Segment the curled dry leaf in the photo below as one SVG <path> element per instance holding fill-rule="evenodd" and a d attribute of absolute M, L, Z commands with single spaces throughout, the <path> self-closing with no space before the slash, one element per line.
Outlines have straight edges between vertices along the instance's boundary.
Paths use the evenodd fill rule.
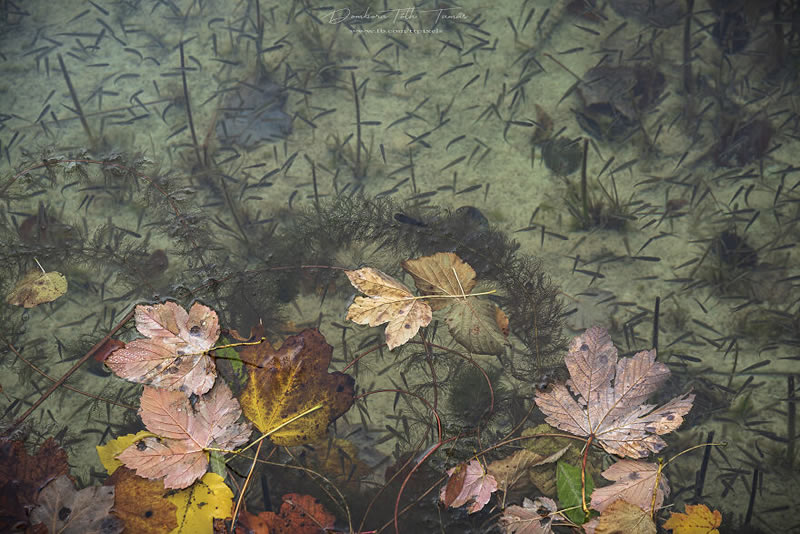
<path fill-rule="evenodd" d="M 26 308 L 32 308 L 40 304 L 54 301 L 67 292 L 67 281 L 63 274 L 55 271 L 45 272 L 40 270 L 28 273 L 23 279 L 18 282 L 6 299 L 8 303 Z"/>
<path fill-rule="evenodd" d="M 507 507 L 500 518 L 499 523 L 505 534 L 550 534 L 552 530 L 552 521 L 565 519 L 557 512 L 557 505 L 551 498 L 541 497 L 532 501 L 525 497 L 522 506 L 514 505 Z"/>
<path fill-rule="evenodd" d="M 402 345 L 412 338 L 420 328 L 428 325 L 432 318 L 432 311 L 429 305 L 413 295 L 406 286 L 388 275 L 372 268 L 368 267 L 353 271 L 345 271 L 352 285 L 369 297 L 356 297 L 348 310 L 346 318 L 358 324 L 376 326 L 387 323 L 385 334 L 387 346 L 390 350 Z"/>
<path fill-rule="evenodd" d="M 619 533 L 632 534 L 656 534 L 657 529 L 649 513 L 638 506 L 622 500 L 616 500 L 603 512 L 601 516 L 583 525 L 584 530 L 586 534 L 615 534 Z"/>
<path fill-rule="evenodd" d="M 209 393 L 199 398 L 193 407 L 186 396 L 179 392 L 146 387 L 142 395 L 139 413 L 147 429 L 161 438 L 147 437 L 138 441 L 118 455 L 117 459 L 143 477 L 153 479 L 164 478 L 164 488 L 180 489 L 188 487 L 206 472 L 208 465 L 207 447 L 226 449 L 238 446 L 247 441 L 251 432 L 249 425 L 236 423 L 241 414 L 241 409 L 225 382 L 219 382 Z"/>
<path fill-rule="evenodd" d="M 38 500 L 39 504 L 31 513 L 31 524 L 44 524 L 50 533 L 73 534 L 116 534 L 122 532 L 124 525 L 120 519 L 109 515 L 114 503 L 114 488 L 107 486 L 88 487 L 77 491 L 67 475 L 61 475 L 42 488 Z"/>
<path fill-rule="evenodd" d="M 147 338 L 133 340 L 124 347 L 111 353 L 106 360 L 106 365 L 118 376 L 130 381 L 171 390 L 179 390 L 187 394 L 204 394 L 213 386 L 216 375 L 215 365 L 208 353 L 219 336 L 220 330 L 217 314 L 211 308 L 195 302 L 188 313 L 173 301 L 152 306 L 138 305 L 135 311 L 136 329 Z"/>
<path fill-rule="evenodd" d="M 590 437 L 601 444 L 606 451 L 612 454 L 640 458 L 664 448 L 667 444 L 658 436 L 679 428 L 684 416 L 691 409 L 694 395 L 688 394 L 675 398 L 660 408 L 643 403 L 647 397 L 659 388 L 671 374 L 666 365 L 655 361 L 655 350 L 639 352 L 631 358 L 617 359 L 617 352 L 605 328 L 594 327 L 573 339 L 565 360 L 571 379 L 567 384 L 556 384 L 546 391 L 536 391 L 536 403 L 546 416 L 546 422 L 560 429 L 582 437 Z"/>
<path fill-rule="evenodd" d="M 270 438 L 276 445 L 289 446 L 300 445 L 319 440 L 326 435 L 328 425 L 347 411 L 353 404 L 354 380 L 351 376 L 338 372 L 329 373 L 328 368 L 332 357 L 333 347 L 326 342 L 322 334 L 316 330 L 305 330 L 298 335 L 288 338 L 277 352 L 266 342 L 245 347 L 240 353 L 242 360 L 250 363 L 250 380 L 240 398 L 245 415 L 263 433 L 271 432 L 287 421 L 319 404 L 321 408 L 310 413 L 270 434 Z M 259 325 L 251 333 L 255 340 L 263 337 L 263 325 Z"/>
<path fill-rule="evenodd" d="M 601 473 L 603 477 L 614 482 L 614 484 L 595 489 L 591 495 L 591 508 L 603 512 L 616 501 L 621 499 L 637 506 L 649 513 L 653 506 L 657 510 L 662 506 L 664 499 L 670 492 L 669 484 L 663 472 L 659 472 L 659 464 L 640 461 L 628 460 L 622 460 L 613 464 L 607 469 Z M 654 490 L 655 488 L 655 501 L 653 501 Z"/>
<path fill-rule="evenodd" d="M 663 528 L 672 530 L 674 534 L 719 534 L 718 528 L 721 524 L 722 520 L 722 516 L 720 512 L 716 510 L 712 511 L 704 504 L 686 505 L 686 513 L 671 512 L 669 519 L 663 524 Z"/>
<path fill-rule="evenodd" d="M 493 492 L 497 490 L 497 482 L 493 476 L 485 471 L 479 460 L 472 460 L 467 465 L 462 464 L 448 470 L 449 479 L 447 484 L 441 489 L 440 497 L 445 506 L 459 507 L 471 502 L 468 512 L 473 513 L 480 511 L 488 502 Z"/>

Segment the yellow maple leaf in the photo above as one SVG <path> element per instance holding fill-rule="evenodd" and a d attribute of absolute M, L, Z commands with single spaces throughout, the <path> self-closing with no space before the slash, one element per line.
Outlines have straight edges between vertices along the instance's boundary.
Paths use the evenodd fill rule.
<path fill-rule="evenodd" d="M 248 384 L 239 399 L 245 416 L 264 434 L 268 434 L 274 444 L 284 446 L 296 446 L 320 440 L 326 435 L 328 425 L 347 411 L 353 405 L 354 381 L 349 375 L 339 372 L 328 372 L 333 350 L 319 331 L 309 329 L 296 336 L 289 337 L 277 351 L 267 342 L 249 346 L 240 352 L 241 359 L 250 364 Z M 252 330 L 251 338 L 258 339 L 263 338 L 263 325 L 259 325 Z"/>
<path fill-rule="evenodd" d="M 166 498 L 177 507 L 176 515 L 179 525 L 168 534 L 214 534 L 213 523 L 214 518 L 226 519 L 231 516 L 233 504 L 233 493 L 225 483 L 223 477 L 215 473 L 206 473 L 201 479 L 190 487 L 176 492 Z"/>
<path fill-rule="evenodd" d="M 147 431 L 141 431 L 135 434 L 127 434 L 110 441 L 107 444 L 95 446 L 102 464 L 110 476 L 124 464 L 115 457 L 135 443 L 147 437 L 153 437 L 156 435 Z"/>
<path fill-rule="evenodd" d="M 711 511 L 705 504 L 691 505 L 686 504 L 686 513 L 672 512 L 669 518 L 663 525 L 664 528 L 672 530 L 674 534 L 719 534 L 717 527 L 721 526 L 722 516 L 718 510 Z"/>

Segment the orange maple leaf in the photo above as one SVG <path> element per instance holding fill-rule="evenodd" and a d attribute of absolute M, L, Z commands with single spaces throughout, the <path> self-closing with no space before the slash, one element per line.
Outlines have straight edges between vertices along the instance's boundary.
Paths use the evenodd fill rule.
<path fill-rule="evenodd" d="M 664 528 L 671 530 L 676 534 L 719 534 L 717 527 L 721 526 L 722 516 L 720 512 L 716 510 L 712 512 L 705 504 L 691 505 L 687 504 L 685 508 L 686 513 L 672 512 L 669 518 L 663 525 Z"/>
<path fill-rule="evenodd" d="M 632 357 L 618 360 L 617 352 L 606 330 L 600 327 L 592 327 L 572 341 L 565 362 L 571 378 L 566 384 L 556 384 L 546 391 L 536 393 L 536 403 L 545 415 L 547 423 L 575 435 L 598 441 L 608 453 L 642 459 L 650 453 L 662 450 L 667 444 L 658 436 L 675 430 L 682 424 L 684 415 L 691 409 L 694 395 L 688 394 L 674 398 L 662 407 L 644 404 L 645 400 L 665 382 L 671 373 L 665 364 L 655 361 L 656 350 L 640 351 Z"/>

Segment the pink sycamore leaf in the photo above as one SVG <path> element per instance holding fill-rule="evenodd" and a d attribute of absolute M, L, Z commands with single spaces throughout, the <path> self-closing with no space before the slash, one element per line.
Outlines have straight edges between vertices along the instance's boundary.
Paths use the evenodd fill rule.
<path fill-rule="evenodd" d="M 614 482 L 614 484 L 596 489 L 591 494 L 591 508 L 602 512 L 614 502 L 621 499 L 627 502 L 638 506 L 644 510 L 650 512 L 652 505 L 657 510 L 662 506 L 664 499 L 670 492 L 669 484 L 663 472 L 659 475 L 659 464 L 641 461 L 627 460 L 622 460 L 613 464 L 607 469 L 601 473 L 603 477 Z M 658 479 L 655 503 L 653 503 L 653 494 Z"/>
<path fill-rule="evenodd" d="M 214 362 L 207 352 L 217 340 L 220 330 L 217 314 L 208 307 L 195 302 L 188 313 L 173 301 L 153 306 L 138 305 L 134 311 L 137 330 L 148 338 L 135 340 L 110 354 L 104 363 L 116 374 L 130 381 L 167 389 L 183 391 L 187 395 L 194 393 L 198 395 L 206 393 L 214 384 L 216 373 Z"/>
<path fill-rule="evenodd" d="M 536 391 L 536 403 L 545 415 L 547 423 L 577 436 L 594 438 L 608 453 L 642 459 L 651 452 L 658 452 L 667 445 L 659 436 L 676 429 L 682 424 L 684 415 L 691 409 L 694 395 L 689 394 L 674 398 L 659 409 L 642 403 L 666 381 L 671 373 L 665 364 L 655 361 L 656 350 L 640 351 L 632 357 L 617 361 L 617 352 L 606 330 L 600 327 L 592 327 L 572 341 L 565 361 L 571 378 L 566 385 L 556 384 L 546 391 Z"/>
<path fill-rule="evenodd" d="M 142 395 L 139 413 L 147 429 L 160 437 L 148 437 L 135 443 L 116 457 L 126 466 L 137 471 L 138 476 L 153 479 L 164 478 L 165 488 L 180 489 L 187 487 L 206 472 L 208 465 L 207 447 L 229 449 L 245 443 L 250 435 L 251 429 L 248 423 L 236 423 L 241 414 L 240 406 L 225 383 L 219 381 L 209 393 L 199 398 L 193 409 L 189 400 L 183 393 L 146 387 Z"/>
<path fill-rule="evenodd" d="M 508 506 L 498 522 L 503 529 L 504 534 L 552 534 L 552 521 L 566 519 L 557 512 L 557 506 L 554 500 L 547 497 L 540 497 L 532 501 L 526 497 L 522 506 L 516 505 Z"/>
<path fill-rule="evenodd" d="M 472 501 L 472 503 L 467 512 L 472 513 L 480 511 L 488 502 L 493 492 L 497 490 L 497 482 L 495 478 L 485 470 L 478 460 L 473 460 L 465 466 L 457 466 L 448 470 L 448 474 L 451 478 L 455 474 L 460 479 L 460 469 L 465 469 L 466 471 L 463 478 L 463 485 L 460 492 L 449 502 L 446 497 L 447 493 L 447 485 L 441 489 L 440 496 L 441 500 L 452 507 L 459 507 Z"/>

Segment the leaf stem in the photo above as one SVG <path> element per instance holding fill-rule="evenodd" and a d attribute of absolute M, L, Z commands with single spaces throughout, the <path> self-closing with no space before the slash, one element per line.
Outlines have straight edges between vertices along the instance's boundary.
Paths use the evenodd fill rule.
<path fill-rule="evenodd" d="M 210 450 L 222 452 L 227 452 L 236 454 L 240 454 L 257 444 L 270 435 L 301 418 L 323 407 L 323 403 L 320 403 L 296 415 L 267 432 L 244 448 L 236 451 L 212 448 L 207 448 L 204 450 Z"/>

